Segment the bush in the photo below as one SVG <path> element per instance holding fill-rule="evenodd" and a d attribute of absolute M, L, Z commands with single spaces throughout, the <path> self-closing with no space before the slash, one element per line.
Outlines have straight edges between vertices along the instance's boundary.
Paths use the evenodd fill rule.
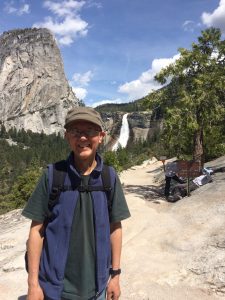
<path fill-rule="evenodd" d="M 31 168 L 26 170 L 24 174 L 17 177 L 17 179 L 12 188 L 11 192 L 8 196 L 9 203 L 8 206 L 13 208 L 14 209 L 18 208 L 22 208 L 26 203 L 30 197 L 37 183 L 42 171 L 42 169 L 36 166 L 34 166 Z"/>
<path fill-rule="evenodd" d="M 118 172 L 116 173 L 120 173 L 123 169 L 119 162 L 118 158 L 117 157 L 117 153 L 112 151 L 108 151 L 104 153 L 103 156 L 104 163 L 107 165 L 114 167 L 114 169 Z"/>

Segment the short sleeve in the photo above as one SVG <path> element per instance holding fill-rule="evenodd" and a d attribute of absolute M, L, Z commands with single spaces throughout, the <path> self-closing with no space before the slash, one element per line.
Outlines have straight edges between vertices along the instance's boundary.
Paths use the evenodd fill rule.
<path fill-rule="evenodd" d="M 111 216 L 110 223 L 118 222 L 130 217 L 130 213 L 129 210 L 124 194 L 120 180 L 117 174 L 116 176 L 116 180 L 115 184 L 113 197 L 112 202 L 112 211 Z"/>
<path fill-rule="evenodd" d="M 49 197 L 48 188 L 48 177 L 47 168 L 43 173 L 38 182 L 35 189 L 34 190 L 25 207 L 22 212 L 22 215 L 32 220 L 43 222 L 47 214 L 48 210 L 48 201 Z"/>

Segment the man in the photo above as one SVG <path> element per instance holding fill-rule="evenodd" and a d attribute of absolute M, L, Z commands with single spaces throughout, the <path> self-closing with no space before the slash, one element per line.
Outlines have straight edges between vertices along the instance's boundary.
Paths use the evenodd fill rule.
<path fill-rule="evenodd" d="M 57 204 L 53 207 L 51 217 L 47 221 L 45 216 L 49 214 L 48 204 L 49 198 L 49 189 L 51 178 L 50 174 L 51 166 L 43 174 L 27 205 L 23 211 L 23 215 L 32 219 L 28 242 L 28 293 L 27 300 L 70 300 L 109 299 L 118 300 L 120 296 L 119 278 L 120 274 L 120 261 L 122 242 L 122 233 L 121 220 L 128 218 L 130 215 L 118 176 L 115 173 L 111 214 L 108 210 L 106 193 L 102 191 L 91 191 L 77 192 L 77 181 L 80 186 L 98 186 L 101 182 L 101 174 L 103 166 L 102 159 L 97 153 L 98 146 L 102 143 L 104 137 L 103 124 L 100 114 L 92 108 L 84 107 L 77 107 L 68 112 L 65 122 L 65 137 L 72 151 L 66 161 L 67 165 L 67 172 L 65 184 L 76 188 L 62 191 Z"/>
<path fill-rule="evenodd" d="M 166 164 L 165 173 L 165 181 L 166 181 L 165 185 L 165 189 L 164 193 L 167 200 L 169 200 L 170 191 L 171 179 L 175 180 L 176 182 L 181 183 L 181 184 L 185 182 L 184 180 L 179 177 L 178 178 L 177 172 L 178 174 L 178 166 L 177 162 L 179 161 L 175 160 L 177 161 L 170 162 Z"/>

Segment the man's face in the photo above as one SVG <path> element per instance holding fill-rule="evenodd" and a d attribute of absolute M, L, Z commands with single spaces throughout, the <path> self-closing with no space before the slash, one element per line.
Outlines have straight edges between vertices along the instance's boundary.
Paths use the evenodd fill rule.
<path fill-rule="evenodd" d="M 102 143 L 105 132 L 102 131 L 100 127 L 90 122 L 86 121 L 75 121 L 70 125 L 65 134 L 65 137 L 69 144 L 71 149 L 74 153 L 75 158 L 81 160 L 85 160 L 94 159 L 97 149 L 100 143 Z"/>

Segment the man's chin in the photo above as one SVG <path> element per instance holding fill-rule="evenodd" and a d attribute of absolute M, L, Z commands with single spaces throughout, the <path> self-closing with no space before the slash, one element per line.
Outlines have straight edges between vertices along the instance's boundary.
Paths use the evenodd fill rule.
<path fill-rule="evenodd" d="M 75 153 L 75 156 L 79 156 L 78 157 L 83 160 L 90 158 L 92 156 L 92 152 L 91 149 L 84 149 L 80 150 L 81 151 Z"/>

